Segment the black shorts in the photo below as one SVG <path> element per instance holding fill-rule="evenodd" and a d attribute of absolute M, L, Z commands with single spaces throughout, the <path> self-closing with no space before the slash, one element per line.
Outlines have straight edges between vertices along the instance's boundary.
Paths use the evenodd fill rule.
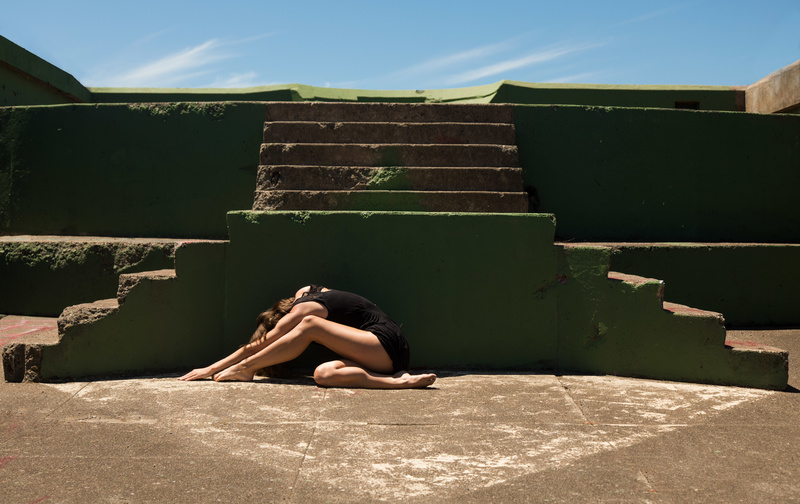
<path fill-rule="evenodd" d="M 390 320 L 386 322 L 365 327 L 362 329 L 373 333 L 377 337 L 392 361 L 394 373 L 408 370 L 410 362 L 410 354 L 408 342 L 399 326 Z"/>

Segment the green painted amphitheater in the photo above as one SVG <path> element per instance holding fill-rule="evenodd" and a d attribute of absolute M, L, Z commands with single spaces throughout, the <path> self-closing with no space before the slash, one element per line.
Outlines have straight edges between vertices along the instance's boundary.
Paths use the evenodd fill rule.
<path fill-rule="evenodd" d="M 800 61 L 746 87 L 553 85 L 506 81 L 484 86 L 443 90 L 371 91 L 288 85 L 241 89 L 142 89 L 86 88 L 68 74 L 0 36 L 0 344 L 6 381 L 64 380 L 179 372 L 212 362 L 248 340 L 260 312 L 305 284 L 320 284 L 364 294 L 399 321 L 411 344 L 412 369 L 603 374 L 774 389 L 787 388 L 788 352 L 726 337 L 727 328 L 800 327 L 800 213 L 797 206 L 800 182 Z M 324 355 L 310 348 L 295 365 L 301 370 Z"/>

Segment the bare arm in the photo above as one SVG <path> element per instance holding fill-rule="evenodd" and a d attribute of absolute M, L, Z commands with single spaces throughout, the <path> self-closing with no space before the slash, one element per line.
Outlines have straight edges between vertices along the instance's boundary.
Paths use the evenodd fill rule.
<path fill-rule="evenodd" d="M 315 302 L 306 302 L 297 305 L 285 316 L 263 337 L 238 349 L 228 356 L 204 368 L 197 368 L 177 379 L 187 381 L 211 377 L 216 373 L 242 361 L 266 347 L 293 329 L 306 315 L 315 315 L 326 318 L 328 313 L 323 306 Z"/>

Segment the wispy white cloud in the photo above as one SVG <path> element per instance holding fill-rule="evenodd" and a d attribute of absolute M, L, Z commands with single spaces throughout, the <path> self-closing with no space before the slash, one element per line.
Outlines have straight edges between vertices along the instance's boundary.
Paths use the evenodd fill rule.
<path fill-rule="evenodd" d="M 220 43 L 214 38 L 195 47 L 191 47 L 111 77 L 107 79 L 108 85 L 122 87 L 153 87 L 173 85 L 182 81 L 209 73 L 208 66 L 213 63 L 228 59 L 232 56 L 220 51 Z"/>
<path fill-rule="evenodd" d="M 538 51 L 525 56 L 487 65 L 479 68 L 460 73 L 451 77 L 447 80 L 447 84 L 452 85 L 458 85 L 467 83 L 529 66 L 553 61 L 568 55 L 581 51 L 598 47 L 604 44 L 594 44 L 590 45 L 576 45 L 562 46 Z"/>
<path fill-rule="evenodd" d="M 122 87 L 157 87 L 187 85 L 193 79 L 214 74 L 219 71 L 219 64 L 240 55 L 232 51 L 228 47 L 260 40 L 274 34 L 263 34 L 232 41 L 221 41 L 217 39 L 210 39 L 198 45 L 181 50 L 133 68 L 119 71 L 111 75 L 97 75 L 89 79 L 103 86 Z M 218 76 L 210 79 L 215 83 L 214 87 L 249 87 L 256 85 L 256 76 L 254 72 L 239 74 L 233 74 L 227 77 Z M 165 32 L 156 32 L 134 43 L 138 45 L 158 37 Z"/>
<path fill-rule="evenodd" d="M 402 75 L 408 77 L 439 71 L 458 64 L 468 63 L 475 60 L 485 58 L 510 47 L 510 41 L 507 41 L 498 43 L 482 46 L 426 61 L 422 63 L 400 70 L 392 74 L 394 76 Z"/>

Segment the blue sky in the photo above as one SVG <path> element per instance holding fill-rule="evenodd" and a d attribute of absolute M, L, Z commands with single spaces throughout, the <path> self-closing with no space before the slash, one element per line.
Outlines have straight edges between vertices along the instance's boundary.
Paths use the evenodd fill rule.
<path fill-rule="evenodd" d="M 353 89 L 438 89 L 481 85 L 506 79 L 533 82 L 693 85 L 747 85 L 800 58 L 800 0 L 586 1 L 414 1 L 267 1 L 158 1 L 116 2 L 112 0 L 73 1 L 3 0 L 0 21 L 1 35 L 68 72 L 85 85 L 97 87 L 244 87 L 292 83 Z"/>

